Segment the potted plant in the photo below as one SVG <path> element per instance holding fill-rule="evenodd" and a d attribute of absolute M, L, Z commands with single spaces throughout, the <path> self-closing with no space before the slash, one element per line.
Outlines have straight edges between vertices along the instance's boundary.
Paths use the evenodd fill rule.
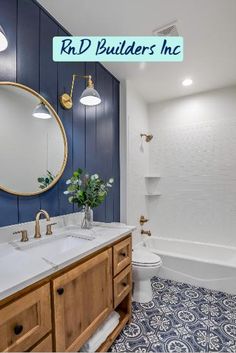
<path fill-rule="evenodd" d="M 67 190 L 63 193 L 69 196 L 69 202 L 75 204 L 79 207 L 84 207 L 84 216 L 82 222 L 81 227 L 85 229 L 90 229 L 92 226 L 92 209 L 100 205 L 104 200 L 109 190 L 112 186 L 114 179 L 110 178 L 107 183 L 101 179 L 98 174 L 89 175 L 80 168 L 74 172 L 71 178 L 67 180 Z"/>

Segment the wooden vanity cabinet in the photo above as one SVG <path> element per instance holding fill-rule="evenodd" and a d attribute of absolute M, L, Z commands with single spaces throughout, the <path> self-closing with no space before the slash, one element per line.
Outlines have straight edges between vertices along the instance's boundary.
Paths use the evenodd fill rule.
<path fill-rule="evenodd" d="M 104 320 L 112 310 L 113 305 L 112 294 L 112 250 L 108 249 L 54 280 L 53 281 L 54 310 L 55 320 L 55 333 L 56 351 L 75 351 L 86 342 L 93 332 L 95 327 L 97 328 Z"/>
<path fill-rule="evenodd" d="M 11 352 L 16 351 L 18 352 L 27 350 L 35 344 L 51 330 L 51 313 L 50 290 L 50 285 L 48 284 L 43 286 L 8 305 L 0 310 L 0 351 L 9 351 Z"/>
<path fill-rule="evenodd" d="M 131 234 L 123 240 L 118 241 L 98 252 L 52 275 L 14 295 L 0 303 L 0 351 L 32 351 L 36 352 L 65 351 L 79 351 L 82 346 L 92 335 L 114 309 L 121 315 L 119 324 L 97 351 L 107 351 L 122 329 L 131 320 L 131 291 L 132 287 L 131 268 Z"/>

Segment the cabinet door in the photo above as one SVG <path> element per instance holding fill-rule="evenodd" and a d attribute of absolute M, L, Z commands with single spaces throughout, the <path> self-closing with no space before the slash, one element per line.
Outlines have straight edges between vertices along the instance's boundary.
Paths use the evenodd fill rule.
<path fill-rule="evenodd" d="M 112 310 L 112 250 L 108 249 L 59 277 L 53 281 L 54 306 L 55 324 L 55 329 L 56 351 L 78 351 L 80 348 L 88 339 Z"/>
<path fill-rule="evenodd" d="M 0 310 L 0 351 L 25 351 L 35 344 L 45 335 L 51 330 L 51 318 L 50 295 L 50 291 L 49 284 L 47 284 L 17 300 Z"/>

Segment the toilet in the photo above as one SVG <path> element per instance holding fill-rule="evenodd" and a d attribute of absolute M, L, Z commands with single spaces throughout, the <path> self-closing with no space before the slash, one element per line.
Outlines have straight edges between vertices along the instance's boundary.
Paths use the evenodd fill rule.
<path fill-rule="evenodd" d="M 152 295 L 151 278 L 159 273 L 158 271 L 162 264 L 162 260 L 158 255 L 153 253 L 149 251 L 145 248 L 138 248 L 133 250 L 132 255 L 133 283 L 134 281 L 133 296 L 133 300 L 142 303 L 148 302 L 152 300 Z"/>

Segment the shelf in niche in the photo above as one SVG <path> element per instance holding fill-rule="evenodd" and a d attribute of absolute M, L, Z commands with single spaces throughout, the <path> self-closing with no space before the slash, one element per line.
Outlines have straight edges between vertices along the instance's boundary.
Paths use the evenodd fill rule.
<path fill-rule="evenodd" d="M 146 197 L 152 197 L 161 196 L 161 193 L 155 193 L 151 194 L 145 194 Z"/>
<path fill-rule="evenodd" d="M 144 177 L 147 179 L 158 179 L 161 177 L 158 175 L 148 175 Z"/>

